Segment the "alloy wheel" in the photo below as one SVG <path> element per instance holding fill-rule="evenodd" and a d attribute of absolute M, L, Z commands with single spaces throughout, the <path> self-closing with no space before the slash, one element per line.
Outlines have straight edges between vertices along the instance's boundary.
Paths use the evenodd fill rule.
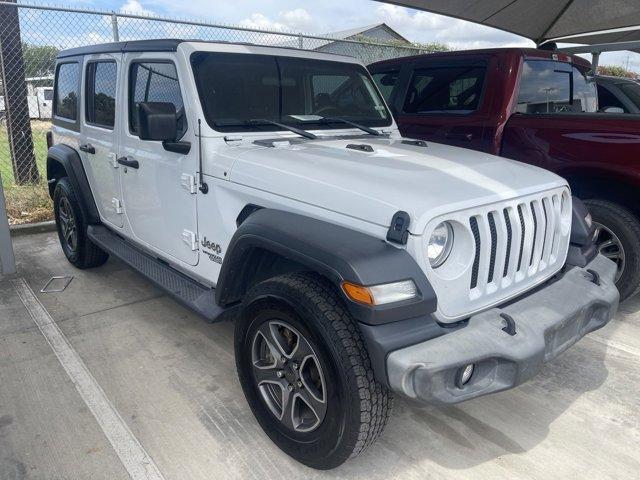
<path fill-rule="evenodd" d="M 294 327 L 281 320 L 270 320 L 261 324 L 254 336 L 252 343 L 252 363 L 254 380 L 262 399 L 272 414 L 287 428 L 296 432 L 311 432 L 320 426 L 326 414 L 327 408 L 327 398 L 326 385 L 320 361 L 309 341 Z"/>
<path fill-rule="evenodd" d="M 75 253 L 78 246 L 78 242 L 77 227 L 72 208 L 67 198 L 63 196 L 60 200 L 58 207 L 58 214 L 62 236 L 65 242 L 67 247 L 71 252 Z"/>
<path fill-rule="evenodd" d="M 625 264 L 625 252 L 622 243 L 617 235 L 612 230 L 600 223 L 594 222 L 596 229 L 594 235 L 594 241 L 598 249 L 599 253 L 615 262 L 617 266 L 617 270 L 615 279 L 616 283 L 621 277 L 624 272 Z"/>

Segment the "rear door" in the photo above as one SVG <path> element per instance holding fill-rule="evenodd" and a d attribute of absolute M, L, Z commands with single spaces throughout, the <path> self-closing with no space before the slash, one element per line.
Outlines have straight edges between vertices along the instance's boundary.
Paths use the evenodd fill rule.
<path fill-rule="evenodd" d="M 194 126 L 188 124 L 183 87 L 184 81 L 178 72 L 175 55 L 166 53 L 150 53 L 125 53 L 126 77 L 126 91 L 121 99 L 127 111 L 122 118 L 123 131 L 121 155 L 129 160 L 138 162 L 138 168 L 120 166 L 124 208 L 131 233 L 137 241 L 171 259 L 190 265 L 196 265 L 198 261 L 195 179 L 197 170 L 198 150 Z M 138 138 L 137 110 L 139 102 L 172 102 L 176 108 L 178 123 L 178 140 L 191 142 L 192 147 L 187 154 L 167 150 L 160 141 L 145 141 Z"/>
<path fill-rule="evenodd" d="M 122 54 L 100 54 L 87 56 L 84 64 L 82 106 L 82 139 L 80 149 L 89 182 L 102 218 L 106 224 L 119 228 L 123 227 L 123 213 L 120 194 L 120 183 L 116 160 L 118 153 L 118 137 L 121 125 L 114 120 L 121 107 L 116 101 L 118 82 L 121 71 Z"/>

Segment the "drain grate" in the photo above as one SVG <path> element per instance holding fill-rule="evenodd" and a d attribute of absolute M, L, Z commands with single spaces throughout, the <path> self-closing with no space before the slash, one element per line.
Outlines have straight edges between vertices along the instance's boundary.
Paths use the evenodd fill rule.
<path fill-rule="evenodd" d="M 50 279 L 40 291 L 42 293 L 55 293 L 64 291 L 69 285 L 74 278 L 73 276 L 55 276 Z"/>

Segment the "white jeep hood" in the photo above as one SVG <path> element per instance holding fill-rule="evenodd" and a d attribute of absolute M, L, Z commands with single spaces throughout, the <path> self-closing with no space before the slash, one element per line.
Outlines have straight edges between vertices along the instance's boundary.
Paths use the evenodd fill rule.
<path fill-rule="evenodd" d="M 562 178 L 543 169 L 475 151 L 428 142 L 426 147 L 404 144 L 401 139 L 377 138 L 370 135 L 355 139 L 321 139 L 273 147 L 251 144 L 233 147 L 234 162 L 230 175 L 231 181 L 310 204 L 385 227 L 389 226 L 392 217 L 399 209 L 408 212 L 411 218 L 410 233 L 421 235 L 427 222 L 438 215 L 567 185 Z M 348 144 L 367 144 L 374 148 L 372 153 L 346 148 Z"/>

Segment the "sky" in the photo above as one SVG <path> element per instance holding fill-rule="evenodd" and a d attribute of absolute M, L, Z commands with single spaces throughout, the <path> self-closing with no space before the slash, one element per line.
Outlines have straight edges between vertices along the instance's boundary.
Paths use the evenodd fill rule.
<path fill-rule="evenodd" d="M 473 23 L 369 0 L 181 0 L 67 0 L 65 6 L 175 17 L 265 29 L 321 34 L 367 25 L 385 22 L 409 40 L 423 43 L 432 42 L 443 42 L 454 49 L 485 48 L 497 46 L 534 46 L 532 42 L 522 37 Z M 640 55 L 626 52 L 602 54 L 600 65 L 611 64 L 628 67 L 633 70 L 640 71 Z M 49 3 L 39 0 L 33 3 Z"/>

